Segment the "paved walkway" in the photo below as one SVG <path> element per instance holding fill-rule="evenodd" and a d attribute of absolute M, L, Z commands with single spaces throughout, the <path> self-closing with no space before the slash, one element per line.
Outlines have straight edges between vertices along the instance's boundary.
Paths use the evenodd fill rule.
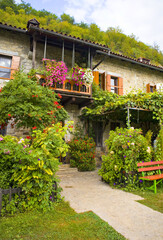
<path fill-rule="evenodd" d="M 60 184 L 63 189 L 62 196 L 64 196 L 66 201 L 70 201 L 70 206 L 78 213 L 91 210 L 107 222 L 115 229 L 129 240 L 163 240 L 163 214 L 153 210 L 135 201 L 143 199 L 136 195 L 119 190 L 113 189 L 107 184 L 101 181 L 96 171 L 92 172 L 79 172 L 76 170 L 68 168 L 63 165 L 62 169 L 58 173 L 61 180 Z M 65 167 L 67 169 L 64 171 Z"/>

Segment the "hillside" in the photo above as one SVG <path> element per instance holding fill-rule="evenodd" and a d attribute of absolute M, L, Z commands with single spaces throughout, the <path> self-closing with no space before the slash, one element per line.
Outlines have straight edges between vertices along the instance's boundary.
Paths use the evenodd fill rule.
<path fill-rule="evenodd" d="M 128 36 L 123 33 L 121 29 L 117 28 L 108 27 L 108 31 L 101 31 L 99 27 L 94 23 L 89 25 L 83 22 L 79 23 L 75 23 L 74 18 L 66 14 L 63 14 L 59 17 L 53 13 L 47 11 L 43 9 L 39 11 L 35 10 L 30 4 L 23 1 L 19 4 L 16 4 L 14 0 L 0 0 L 0 22 L 10 24 L 17 27 L 26 28 L 27 22 L 29 19 L 36 18 L 40 22 L 40 26 L 47 29 L 68 34 L 77 37 L 95 42 L 106 45 L 115 53 L 119 53 L 132 58 L 136 58 L 143 57 L 151 60 L 151 63 L 159 66 L 163 66 L 163 53 L 159 49 L 159 47 L 155 47 L 149 46 L 140 41 L 138 41 L 134 35 Z"/>

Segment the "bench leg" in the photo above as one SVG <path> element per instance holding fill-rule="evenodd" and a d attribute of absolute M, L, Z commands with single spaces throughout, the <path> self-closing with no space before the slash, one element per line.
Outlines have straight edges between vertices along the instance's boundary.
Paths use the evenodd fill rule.
<path fill-rule="evenodd" d="M 154 193 L 157 193 L 156 180 L 154 180 Z"/>

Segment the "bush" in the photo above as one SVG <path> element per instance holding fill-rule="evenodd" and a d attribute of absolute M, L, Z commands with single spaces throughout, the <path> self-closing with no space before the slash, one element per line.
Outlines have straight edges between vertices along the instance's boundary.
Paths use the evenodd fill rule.
<path fill-rule="evenodd" d="M 160 131 L 156 139 L 156 147 L 154 155 L 156 161 L 160 161 L 163 160 L 163 126 L 160 130 Z"/>
<path fill-rule="evenodd" d="M 95 144 L 93 139 L 86 136 L 83 139 L 81 138 L 76 139 L 76 138 L 72 140 L 68 143 L 70 147 L 70 153 L 71 157 L 70 164 L 71 167 L 77 167 L 79 171 L 91 171 L 95 169 Z"/>
<path fill-rule="evenodd" d="M 41 130 L 34 131 L 32 144 L 29 146 L 29 140 L 22 139 L 17 141 L 12 137 L 8 136 L 4 138 L 1 142 L 1 150 L 6 149 L 8 153 L 3 161 L 3 165 L 10 160 L 11 163 L 6 168 L 7 175 L 6 180 L 2 179 L 4 184 L 10 176 L 12 186 L 20 187 L 23 191 L 23 193 L 17 205 L 17 196 L 8 204 L 6 208 L 10 213 L 14 210 L 15 203 L 21 211 L 27 210 L 35 208 L 46 210 L 51 206 L 52 202 L 52 195 L 55 190 L 53 186 L 54 185 L 54 181 L 58 182 L 56 174 L 59 164 L 59 159 L 60 155 L 64 157 L 68 150 L 68 146 L 63 139 L 68 127 L 62 127 L 60 123 L 58 123 L 49 128 L 46 128 L 43 133 Z M 57 188 L 57 196 L 59 199 L 60 188 Z M 12 148 L 5 148 L 10 145 L 15 149 L 11 151 Z"/>
<path fill-rule="evenodd" d="M 106 144 L 108 152 L 106 156 L 102 156 L 102 165 L 98 175 L 102 176 L 103 180 L 111 184 L 111 185 L 115 185 L 133 187 L 137 186 L 139 181 L 138 178 L 137 167 L 137 163 L 143 161 L 150 161 L 152 156 L 151 154 L 152 150 L 151 146 L 149 146 L 147 139 L 141 135 L 141 130 L 132 128 L 128 129 L 117 128 L 115 131 L 110 131 L 108 140 L 106 140 Z"/>

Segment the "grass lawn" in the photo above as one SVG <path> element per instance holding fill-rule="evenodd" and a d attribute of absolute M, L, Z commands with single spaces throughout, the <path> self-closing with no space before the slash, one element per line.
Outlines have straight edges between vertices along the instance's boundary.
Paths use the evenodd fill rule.
<path fill-rule="evenodd" d="M 131 192 L 133 193 L 140 196 L 144 198 L 144 200 L 141 200 L 137 201 L 153 209 L 154 210 L 158 211 L 162 213 L 163 213 L 163 188 L 159 187 L 158 189 L 157 187 L 157 191 L 156 195 L 153 191 L 148 190 L 142 191 L 140 190 L 139 192 L 138 190 L 136 191 Z"/>
<path fill-rule="evenodd" d="M 43 239 L 50 240 L 92 240 L 97 240 L 95 239 L 104 240 L 122 240 L 127 239 L 118 233 L 110 226 L 104 221 L 100 219 L 97 215 L 92 212 L 85 212 L 78 215 L 67 203 L 63 202 L 55 205 L 53 210 L 43 213 L 37 211 L 33 211 L 29 212 L 16 214 L 13 216 L 0 218 L 0 240 L 39 240 Z"/>

